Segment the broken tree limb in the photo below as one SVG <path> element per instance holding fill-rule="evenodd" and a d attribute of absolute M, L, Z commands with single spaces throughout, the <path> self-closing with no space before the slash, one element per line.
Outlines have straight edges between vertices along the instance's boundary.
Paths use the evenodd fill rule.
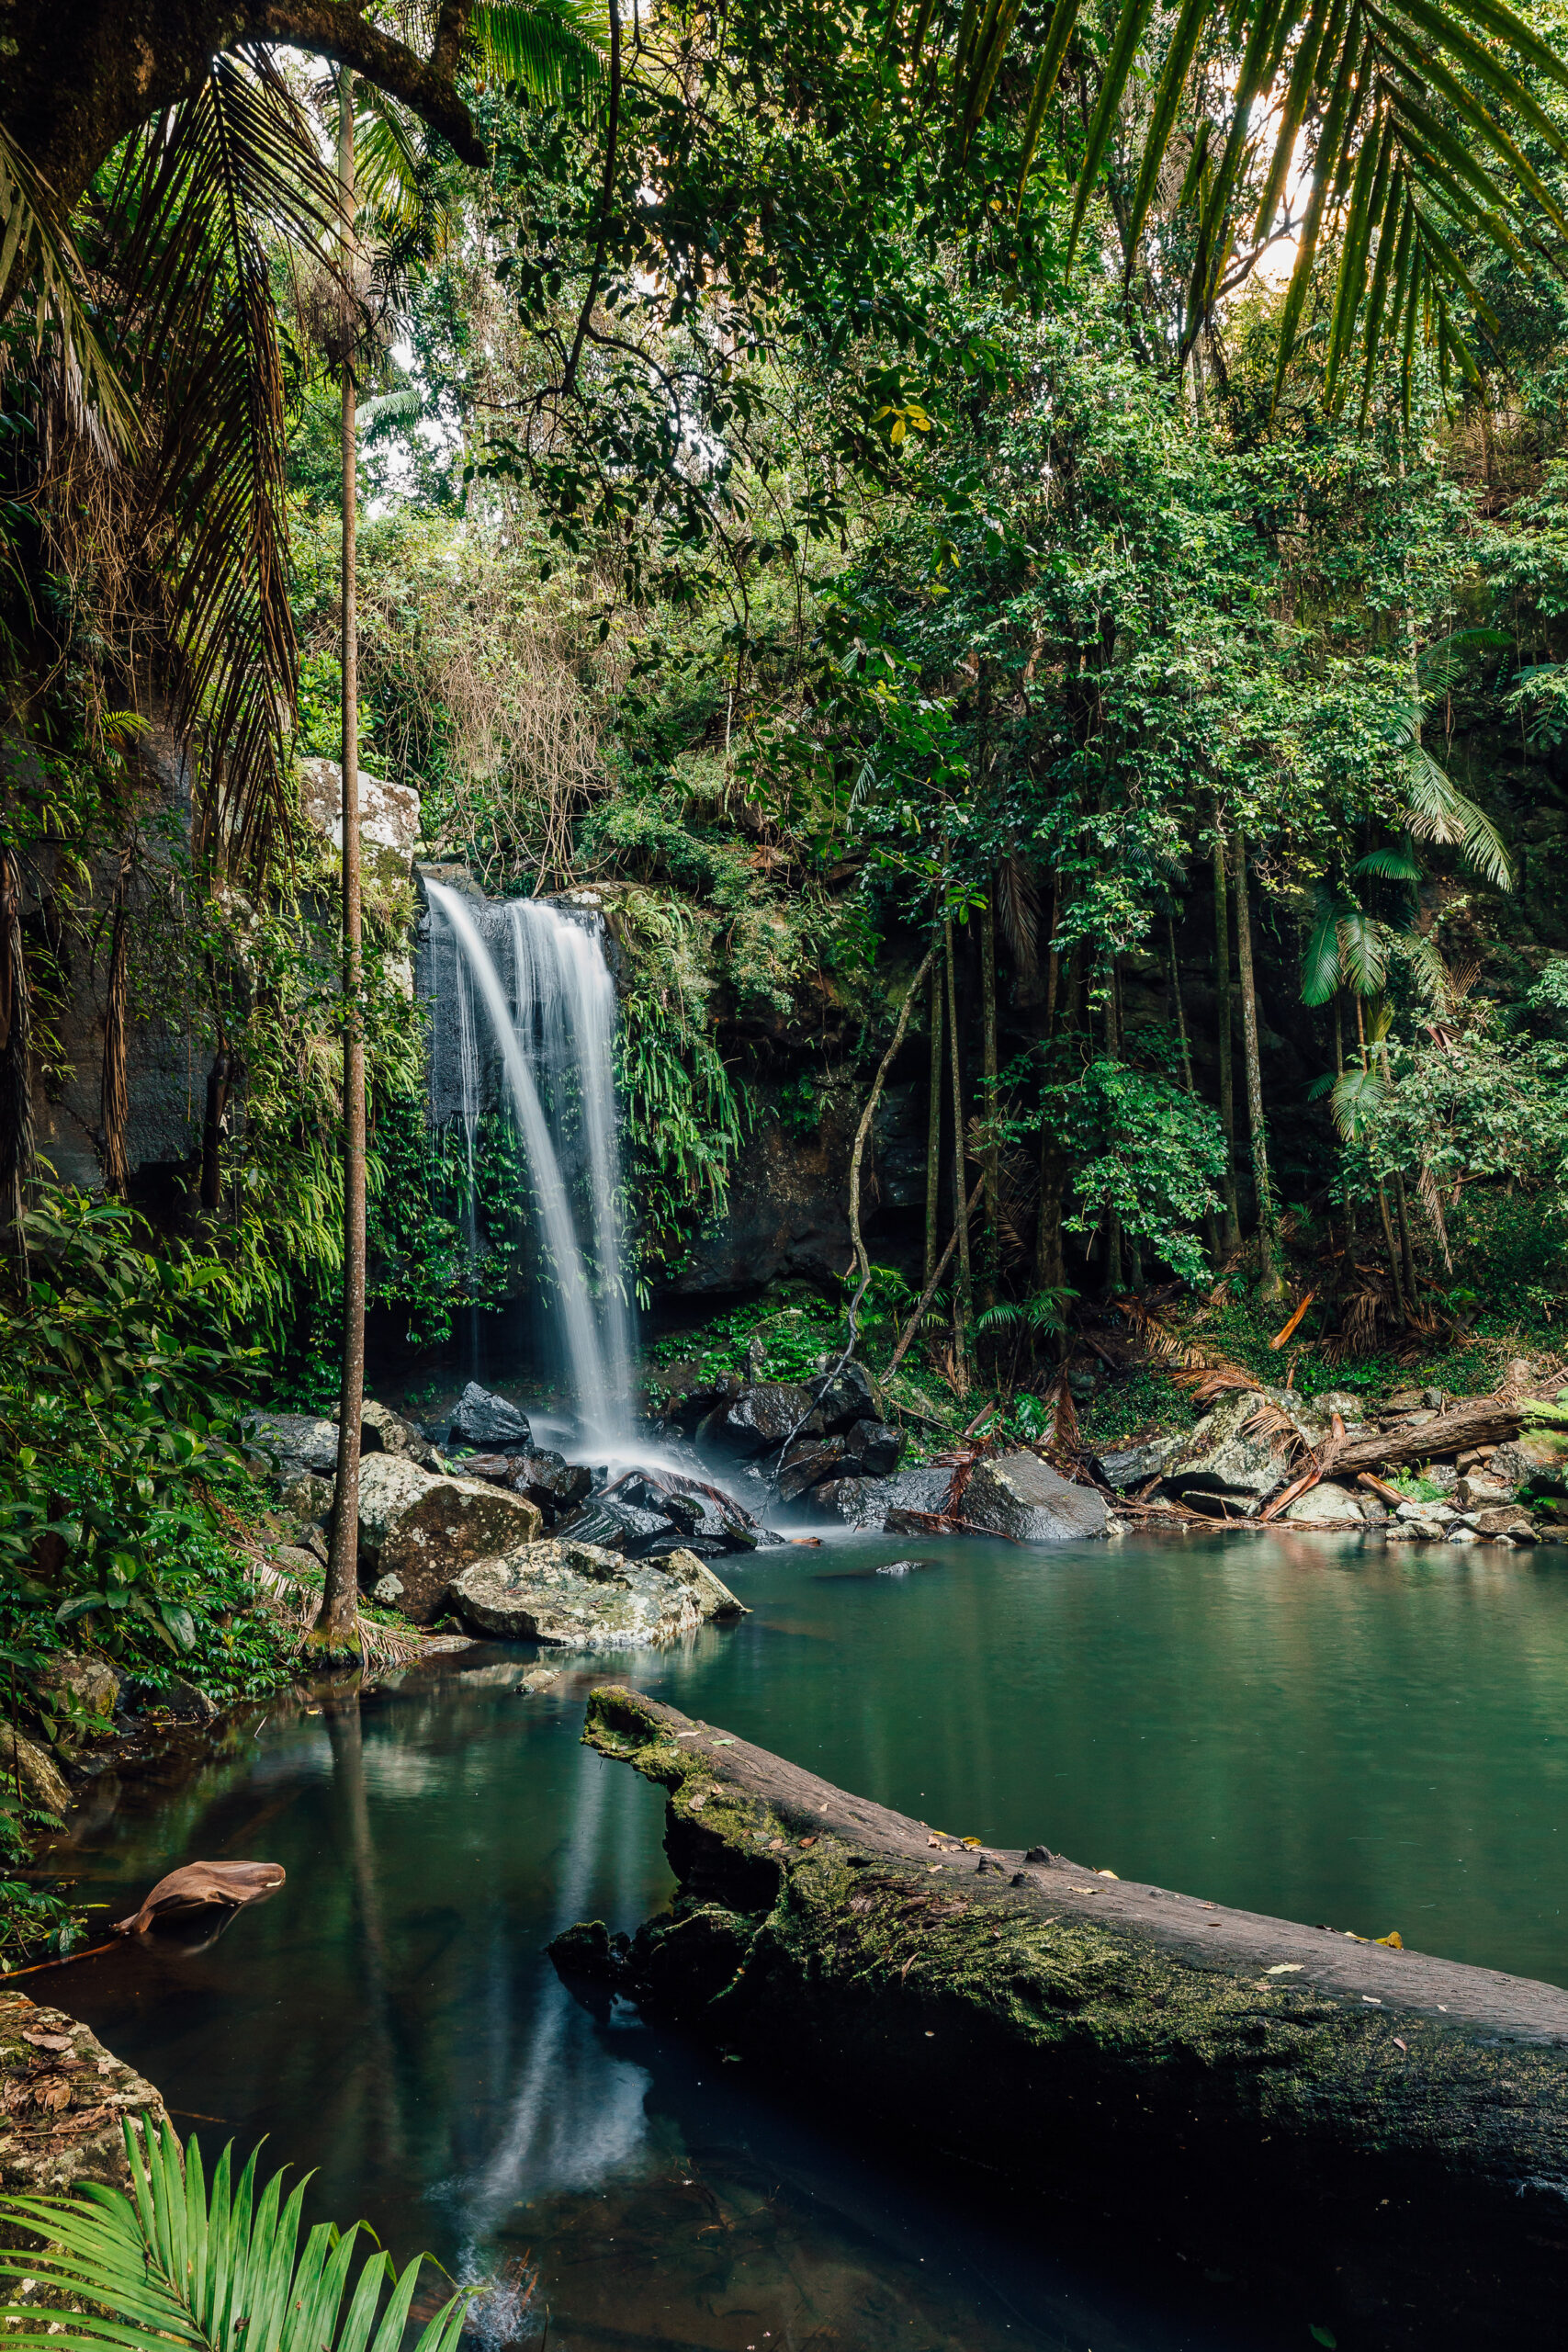
<path fill-rule="evenodd" d="M 1495 1396 L 1468 1401 L 1416 1425 L 1398 1425 L 1370 1438 L 1329 1440 L 1319 1457 L 1321 1476 L 1339 1477 L 1443 1456 L 1473 1446 L 1497 1443 L 1518 1436 L 1523 1426 L 1525 1399 L 1514 1396 Z"/>
<path fill-rule="evenodd" d="M 1103 1876 L 1035 1847 L 1026 1854 L 950 1838 L 622 1686 L 592 1692 L 584 1739 L 667 1791 L 666 1850 L 680 1885 L 673 1911 L 643 1927 L 624 1963 L 599 1926 L 583 1925 L 557 1942 L 558 1964 L 611 1973 L 652 2011 L 677 2018 L 825 2111 L 921 2150 L 923 2162 L 970 2164 L 1023 2202 L 1025 2230 L 1070 2203 L 1134 2217 L 1140 2242 L 1228 2270 L 1287 2312 L 1381 2352 L 1556 2342 L 1568 2238 L 1568 1991 Z"/>

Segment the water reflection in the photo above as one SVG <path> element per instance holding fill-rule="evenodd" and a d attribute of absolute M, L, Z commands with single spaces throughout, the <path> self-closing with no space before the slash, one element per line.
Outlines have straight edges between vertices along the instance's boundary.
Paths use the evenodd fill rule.
<path fill-rule="evenodd" d="M 182 1788 L 132 1787 L 119 1815 L 79 1832 L 73 1861 L 115 1917 L 177 1860 L 241 1856 L 283 1862 L 288 1886 L 218 1939 L 149 1938 L 28 1986 L 68 2002 L 163 2086 L 181 2127 L 318 2168 L 315 2213 L 367 2217 L 400 2257 L 426 2245 L 460 2276 L 540 2269 L 538 2296 L 490 2307 L 489 2340 L 568 2346 L 804 2346 L 836 2340 L 879 2352 L 992 2352 L 1021 2344 L 1164 2352 L 1270 2340 L 1217 2286 L 1129 2285 L 1127 2254 L 964 2205 L 963 2196 L 818 2122 L 832 2086 L 804 2079 L 793 2109 L 608 1996 L 586 2006 L 559 1984 L 543 1949 L 558 1928 L 584 1916 L 629 1928 L 667 1898 L 660 1794 L 580 1746 L 582 1699 L 604 1663 L 574 1670 L 544 1699 L 519 1694 L 517 1652 L 473 1652 L 357 1702 L 274 1714 Z M 900 1578 L 876 1575 L 897 1544 L 762 1555 L 735 1577 L 754 1615 L 662 1657 L 621 1657 L 615 1669 L 863 1792 L 947 1827 L 1014 1845 L 1043 1840 L 1083 1860 L 1289 1916 L 1320 1918 L 1563 1981 L 1568 1948 L 1556 1905 L 1568 1736 L 1568 1580 L 1554 1559 L 1431 1560 L 1289 1537 L 1038 1555 L 976 1544 L 922 1547 L 941 1566 Z"/>

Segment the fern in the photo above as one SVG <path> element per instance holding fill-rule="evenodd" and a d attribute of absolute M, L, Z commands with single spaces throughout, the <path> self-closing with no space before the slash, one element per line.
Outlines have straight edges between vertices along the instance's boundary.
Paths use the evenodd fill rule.
<path fill-rule="evenodd" d="M 195 2138 L 183 2157 L 173 2129 L 126 2121 L 125 2135 L 133 2192 L 86 2182 L 74 2197 L 0 2199 L 0 2216 L 48 2240 L 46 2251 L 27 2256 L 27 2267 L 44 2290 L 36 2303 L 0 2311 L 0 2320 L 36 2327 L 41 2313 L 51 2319 L 50 2340 L 64 2352 L 165 2352 L 170 2344 L 222 2352 L 399 2352 L 424 2256 L 412 2258 L 400 2274 L 384 2250 L 370 2256 L 348 2292 L 360 2222 L 343 2233 L 329 2222 L 316 2225 L 297 2253 L 305 2179 L 282 2202 L 283 2172 L 273 2174 L 256 2194 L 254 2152 L 231 2188 L 231 2149 L 224 2147 L 208 2191 Z M 414 2352 L 455 2352 L 473 2292 L 462 2290 L 451 2296 L 420 2335 Z M 378 2327 L 375 2317 L 384 2287 L 391 2289 Z"/>

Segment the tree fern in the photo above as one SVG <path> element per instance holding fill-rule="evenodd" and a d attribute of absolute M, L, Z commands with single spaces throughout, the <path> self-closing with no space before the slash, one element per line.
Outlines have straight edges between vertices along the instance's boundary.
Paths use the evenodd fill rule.
<path fill-rule="evenodd" d="M 195 2138 L 182 2158 L 174 2130 L 126 2121 L 125 2136 L 134 2193 L 87 2182 L 74 2197 L 0 2199 L 6 2222 L 42 2234 L 47 2250 L 25 2256 L 28 2272 L 44 2289 L 39 2301 L 0 2311 L 0 2318 L 14 2325 L 51 2318 L 50 2341 L 65 2352 L 165 2352 L 170 2343 L 212 2352 L 399 2352 L 424 2256 L 412 2259 L 400 2275 L 384 2250 L 370 2255 L 348 2290 L 361 2222 L 342 2233 L 333 2223 L 317 2224 L 298 2249 L 305 2180 L 282 2202 L 283 2173 L 274 2173 L 256 2193 L 254 2153 L 231 2188 L 230 2148 L 224 2147 L 208 2190 Z M 455 2352 L 471 2295 L 460 2290 L 450 2297 L 419 2336 L 415 2352 Z"/>

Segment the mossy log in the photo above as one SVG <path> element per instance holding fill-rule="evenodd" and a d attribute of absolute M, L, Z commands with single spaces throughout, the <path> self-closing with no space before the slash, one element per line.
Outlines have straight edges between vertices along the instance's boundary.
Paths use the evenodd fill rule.
<path fill-rule="evenodd" d="M 600 1927 L 571 1931 L 556 1949 L 563 1969 L 599 1957 L 654 2011 L 685 2020 L 826 2109 L 874 2124 L 928 2160 L 988 2167 L 1026 2201 L 1110 2213 L 1145 2246 L 1222 2270 L 1347 2346 L 1557 2344 L 1568 2279 L 1568 1992 L 1100 1875 L 1037 1847 L 1026 1854 L 962 1844 L 629 1690 L 611 1685 L 591 1694 L 585 1740 L 667 1789 L 667 1851 L 680 1884 L 672 1913 L 644 1927 L 621 1960 Z"/>

